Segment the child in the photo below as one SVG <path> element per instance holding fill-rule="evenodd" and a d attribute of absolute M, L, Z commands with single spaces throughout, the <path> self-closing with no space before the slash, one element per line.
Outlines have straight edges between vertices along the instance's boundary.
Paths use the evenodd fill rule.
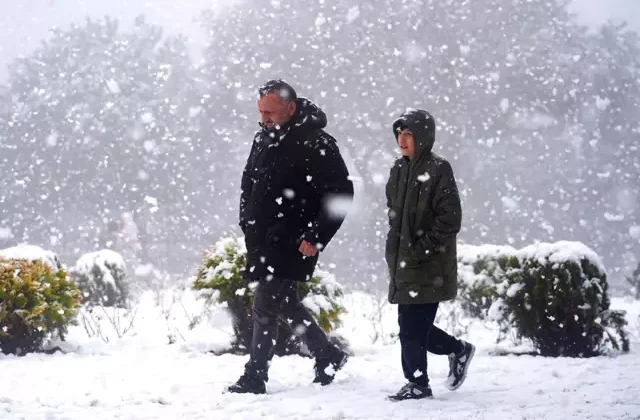
<path fill-rule="evenodd" d="M 435 121 L 428 112 L 421 110 L 409 110 L 393 123 L 393 130 L 402 154 L 391 170 L 386 190 L 390 229 L 387 238 L 385 255 L 390 274 L 389 303 L 398 304 L 399 324 L 403 371 L 408 383 L 389 398 L 394 401 L 413 399 L 431 398 L 432 394 L 427 373 L 427 352 L 449 356 L 450 370 L 447 385 L 450 390 L 458 389 L 465 380 L 469 364 L 474 355 L 475 348 L 472 344 L 456 339 L 433 325 L 439 303 L 454 299 L 457 294 L 457 242 L 456 237 L 461 225 L 461 204 L 452 168 L 448 161 L 432 152 L 435 139 Z"/>

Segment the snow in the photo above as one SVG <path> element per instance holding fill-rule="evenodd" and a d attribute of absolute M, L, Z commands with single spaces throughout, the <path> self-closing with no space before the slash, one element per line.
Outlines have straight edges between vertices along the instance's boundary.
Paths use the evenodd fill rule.
<path fill-rule="evenodd" d="M 321 295 L 310 294 L 303 299 L 302 302 L 306 308 L 307 308 L 313 313 L 317 315 L 321 313 L 319 312 L 322 310 L 328 311 L 332 309 L 331 304 L 325 296 Z"/>
<path fill-rule="evenodd" d="M 491 321 L 498 321 L 503 318 L 505 309 L 507 308 L 506 304 L 502 298 L 499 298 L 494 300 L 489 309 L 487 313 L 487 319 Z"/>
<path fill-rule="evenodd" d="M 9 248 L 0 250 L 0 256 L 9 259 L 39 260 L 47 264 L 51 269 L 56 270 L 61 266 L 59 259 L 55 253 L 34 245 L 22 244 Z"/>
<path fill-rule="evenodd" d="M 360 11 L 358 6 L 354 6 L 350 8 L 349 9 L 346 17 L 347 23 L 351 23 L 356 20 L 359 16 L 360 15 Z"/>
<path fill-rule="evenodd" d="M 605 212 L 604 216 L 606 220 L 612 222 L 616 222 L 623 221 L 624 219 L 624 215 L 622 214 L 614 214 L 607 212 Z"/>
<path fill-rule="evenodd" d="M 468 287 L 477 283 L 482 284 L 491 284 L 495 281 L 488 273 L 482 272 L 475 274 L 474 264 L 479 260 L 495 261 L 502 256 L 517 255 L 517 249 L 507 245 L 502 246 L 494 245 L 480 245 L 458 244 L 458 275 L 459 281 L 464 282 Z M 497 286 L 500 290 L 501 285 Z"/>
<path fill-rule="evenodd" d="M 240 180 L 258 117 L 253 99 L 256 85 L 280 74 L 295 81 L 298 93 L 321 99 L 328 118 L 327 132 L 335 136 L 356 185 L 357 215 L 349 202 L 328 202 L 329 214 L 348 217 L 322 258 L 345 284 L 373 290 L 387 280 L 383 248 L 388 226 L 384 186 L 397 149 L 389 126 L 405 106 L 432 109 L 439 129 L 434 151 L 451 161 L 463 199 L 463 227 L 459 237 L 465 241 L 527 245 L 539 240 L 575 239 L 583 241 L 532 245 L 523 249 L 464 245 L 459 249 L 460 275 L 465 283 L 488 280 L 485 273 L 472 273 L 478 255 L 507 255 L 553 262 L 584 255 L 609 269 L 611 289 L 624 287 L 625 266 L 635 267 L 640 250 L 638 130 L 638 92 L 637 41 L 610 25 L 588 37 L 556 3 L 541 0 L 506 2 L 383 2 L 313 2 L 302 5 L 290 0 L 259 2 L 192 0 L 187 6 L 166 0 L 116 0 L 108 2 L 48 2 L 31 9 L 26 2 L 6 2 L 0 22 L 13 36 L 1 49 L 0 154 L 0 247 L 22 240 L 54 248 L 64 262 L 99 245 L 120 250 L 139 277 L 164 278 L 174 285 L 202 261 L 201 248 L 237 226 Z M 100 330 L 89 338 L 81 325 L 70 332 L 71 354 L 1 359 L 4 381 L 0 385 L 0 418 L 135 418 L 262 417 L 347 418 L 622 418 L 635 409 L 627 395 L 638 395 L 637 386 L 624 375 L 637 369 L 636 353 L 614 359 L 568 361 L 493 356 L 496 326 L 471 323 L 470 338 L 479 344 L 478 363 L 468 384 L 457 393 L 446 393 L 441 386 L 447 358 L 433 357 L 435 402 L 388 405 L 381 398 L 402 383 L 398 362 L 395 308 L 383 305 L 385 297 L 370 302 L 364 295 L 349 295 L 344 332 L 357 353 L 334 387 L 319 389 L 308 385 L 310 361 L 296 358 L 276 358 L 270 397 L 220 396 L 223 386 L 236 378 L 246 358 L 203 354 L 228 345 L 228 321 L 222 311 L 202 309 L 190 294 L 148 294 L 132 313 L 110 308 L 84 315 Z M 594 0 L 573 0 L 592 21 L 624 17 L 637 27 L 636 0 L 615 0 L 606 6 Z M 242 238 L 214 247 L 213 254 L 227 254 L 222 245 L 245 249 Z M 19 252 L 58 265 L 46 250 Z M 328 302 L 320 297 L 306 302 L 317 311 Z M 126 331 L 109 321 L 119 317 L 134 327 Z M 192 331 L 187 326 L 196 315 L 207 321 Z M 284 190 L 279 202 L 306 194 Z M 291 48 L 279 49 L 276 39 L 292 39 Z M 101 19 L 106 15 L 123 17 L 116 26 Z M 223 277 L 232 275 L 229 263 L 217 267 Z M 527 16 L 527 30 L 522 31 L 521 16 Z M 507 297 L 518 291 L 503 285 Z M 499 301 L 488 312 L 499 314 Z"/>
<path fill-rule="evenodd" d="M 560 8 L 542 0 L 495 4 L 431 2 L 425 10 L 417 2 L 381 2 L 374 7 L 362 2 L 313 2 L 303 7 L 291 0 L 256 2 L 246 12 L 242 4 L 220 8 L 222 1 L 192 0 L 187 8 L 164 1 L 120 0 L 70 7 L 65 1 L 51 2 L 32 13 L 26 5 L 6 6 L 3 23 L 17 34 L 1 54 L 4 72 L 1 156 L 33 156 L 29 159 L 0 159 L 7 187 L 0 192 L 1 224 L 11 227 L 14 235 L 48 247 L 52 227 L 65 231 L 54 242 L 64 260 L 93 248 L 106 220 L 117 219 L 123 211 L 135 214 L 141 238 L 135 256 L 182 277 L 199 261 L 201 248 L 237 223 L 239 182 L 258 117 L 253 99 L 257 85 L 279 74 L 295 82 L 299 94 L 321 99 L 328 118 L 327 132 L 335 136 L 351 172 L 358 175 L 358 214 L 348 216 L 338 236 L 345 247 L 362 253 L 357 278 L 380 278 L 385 269 L 378 247 L 385 222 L 384 185 L 397 150 L 388 126 L 406 106 L 431 109 L 440 130 L 434 150 L 452 162 L 464 199 L 463 239 L 471 241 L 528 243 L 547 237 L 583 240 L 599 252 L 612 273 L 612 285 L 621 285 L 622 253 L 638 253 L 638 242 L 627 234 L 638 213 L 638 153 L 637 102 L 625 99 L 639 96 L 633 41 L 612 27 L 587 37 Z M 350 253 L 332 246 L 329 254 L 343 274 L 351 274 Z M 286 51 L 279 51 L 271 41 L 280 37 L 295 40 Z M 602 23 L 613 7 L 601 5 L 592 12 Z M 163 204 L 147 209 L 142 202 L 147 193 Z M 122 17 L 112 34 L 103 16 Z M 529 16 L 529 32 L 517 24 L 519 14 Z M 396 77 L 399 58 L 408 68 L 404 77 Z M 621 220 L 607 224 L 605 211 Z M 33 177 L 36 162 L 43 174 Z M 99 20 L 89 25 L 85 13 Z M 548 204 L 536 205 L 542 196 Z"/>
<path fill-rule="evenodd" d="M 504 196 L 500 198 L 506 211 L 510 211 L 513 212 L 518 210 L 519 206 L 518 201 L 512 197 Z"/>
<path fill-rule="evenodd" d="M 217 241 L 212 249 L 206 252 L 205 258 L 211 259 L 220 258 L 223 260 L 229 260 L 231 254 L 235 255 L 242 254 L 246 254 L 247 251 L 244 237 L 226 237 Z"/>
<path fill-rule="evenodd" d="M 109 90 L 112 94 L 116 95 L 122 92 L 121 91 L 119 84 L 115 80 L 111 79 L 106 82 L 106 83 Z"/>
<path fill-rule="evenodd" d="M 516 255 L 521 259 L 529 259 L 536 260 L 543 264 L 547 261 L 554 263 L 556 262 L 573 261 L 579 264 L 582 258 L 586 258 L 597 267 L 601 273 L 606 273 L 606 269 L 599 255 L 593 250 L 581 242 L 571 241 L 560 241 L 553 243 L 543 243 L 530 245 L 518 251 Z"/>
<path fill-rule="evenodd" d="M 525 287 L 525 285 L 521 283 L 516 283 L 514 284 L 513 284 L 508 288 L 506 292 L 506 296 L 512 298 L 517 295 L 517 293 Z"/>
<path fill-rule="evenodd" d="M 134 273 L 137 276 L 144 277 L 148 276 L 153 273 L 154 268 L 152 264 L 142 264 L 144 265 L 140 265 L 135 268 Z"/>
<path fill-rule="evenodd" d="M 607 98 L 603 98 L 599 96 L 596 96 L 596 105 L 597 109 L 601 111 L 605 111 L 609 106 L 611 104 L 611 100 Z"/>
<path fill-rule="evenodd" d="M 58 139 L 58 133 L 54 132 L 51 132 L 47 138 L 46 142 L 48 146 L 52 147 L 56 146 Z"/>
<path fill-rule="evenodd" d="M 345 218 L 349 213 L 352 207 L 352 200 L 350 197 L 340 196 L 334 195 L 334 196 L 327 198 L 325 202 L 325 206 L 329 214 L 329 216 L 338 219 Z"/>
<path fill-rule="evenodd" d="M 320 282 L 319 287 L 324 288 L 329 296 L 334 296 L 342 291 L 343 287 L 337 280 L 335 276 L 332 272 L 327 271 L 320 268 L 317 268 L 314 273 L 315 277 L 319 278 Z"/>
<path fill-rule="evenodd" d="M 403 54 L 409 63 L 413 64 L 417 64 L 427 57 L 427 52 L 420 46 L 415 43 L 415 41 L 413 41 L 405 45 L 404 49 Z"/>
<path fill-rule="evenodd" d="M 457 248 L 458 252 L 458 261 L 467 264 L 472 264 L 477 260 L 482 258 L 497 259 L 502 256 L 513 255 L 517 252 L 516 248 L 506 245 L 495 245 L 485 244 L 481 245 L 459 244 Z"/>
<path fill-rule="evenodd" d="M 207 276 L 207 282 L 211 281 L 214 277 L 221 276 L 226 279 L 232 278 L 233 274 L 232 270 L 236 267 L 232 262 L 228 261 L 222 261 L 214 268 L 209 269 Z"/>
<path fill-rule="evenodd" d="M 202 111 L 202 107 L 200 106 L 189 107 L 189 116 L 192 118 L 194 118 L 198 116 Z"/>
<path fill-rule="evenodd" d="M 154 122 L 155 120 L 153 113 L 149 112 L 145 112 L 145 113 L 141 115 L 141 121 L 146 124 L 150 124 Z"/>
<path fill-rule="evenodd" d="M 314 360 L 295 356 L 273 357 L 266 395 L 236 395 L 223 392 L 242 372 L 248 356 L 212 354 L 228 346 L 231 328 L 228 317 L 220 307 L 210 308 L 202 322 L 194 329 L 188 329 L 189 320 L 206 309 L 191 291 L 172 289 L 159 294 L 148 292 L 140 300 L 131 330 L 119 338 L 107 318 L 100 320 L 108 342 L 96 336 L 88 337 L 82 326 L 71 327 L 67 341 L 59 346 L 67 353 L 33 354 L 22 357 L 0 356 L 4 381 L 0 381 L 0 419 L 67 420 L 125 418 L 129 420 L 158 419 L 275 419 L 286 418 L 328 420 L 341 419 L 390 419 L 431 418 L 457 420 L 473 418 L 566 420 L 571 419 L 637 419 L 637 396 L 640 391 L 637 375 L 640 365 L 640 354 L 634 350 L 626 355 L 581 359 L 502 355 L 507 348 L 495 347 L 495 331 L 488 325 L 474 324 L 465 337 L 478 347 L 466 383 L 453 393 L 445 388 L 448 365 L 448 357 L 429 354 L 428 372 L 434 393 L 434 400 L 393 403 L 384 398 L 403 386 L 399 344 L 391 338 L 372 342 L 375 329 L 385 331 L 387 337 L 397 332 L 396 306 L 375 304 L 376 297 L 361 293 L 348 294 L 343 300 L 349 312 L 338 332 L 350 340 L 354 354 L 331 386 L 312 385 Z M 630 309 L 637 320 L 640 305 L 627 300 L 613 299 L 613 307 Z M 634 324 L 634 343 L 638 344 L 638 325 Z"/>
<path fill-rule="evenodd" d="M 422 183 L 426 182 L 431 178 L 428 172 L 425 172 L 425 173 L 418 175 L 417 180 Z"/>
<path fill-rule="evenodd" d="M 377 172 L 373 174 L 372 173 L 371 178 L 374 184 L 379 185 L 383 185 L 385 184 L 387 180 L 385 174 Z"/>
<path fill-rule="evenodd" d="M 0 239 L 11 239 L 13 236 L 12 230 L 10 228 L 6 227 L 0 227 Z"/>
<path fill-rule="evenodd" d="M 155 142 L 152 140 L 145 140 L 143 144 L 144 149 L 148 152 L 153 152 L 151 151 L 155 150 L 156 146 Z"/>
<path fill-rule="evenodd" d="M 116 270 L 120 270 L 126 273 L 126 264 L 122 256 L 118 253 L 109 249 L 105 249 L 85 254 L 80 257 L 73 268 L 74 272 L 85 275 L 88 278 L 93 278 L 91 272 L 93 268 L 97 266 L 102 273 L 102 281 L 106 284 L 104 285 L 111 284 L 117 290 L 117 286 L 115 280 L 112 275 L 111 270 L 108 266 L 113 266 Z"/>
<path fill-rule="evenodd" d="M 510 106 L 509 99 L 507 98 L 503 98 L 500 102 L 500 107 L 503 113 L 505 113 L 509 110 Z"/>
<path fill-rule="evenodd" d="M 522 114 L 515 112 L 510 119 L 511 124 L 514 126 L 521 127 L 530 130 L 537 130 L 551 126 L 555 123 L 555 119 L 549 115 L 546 115 L 539 112 L 526 113 Z"/>

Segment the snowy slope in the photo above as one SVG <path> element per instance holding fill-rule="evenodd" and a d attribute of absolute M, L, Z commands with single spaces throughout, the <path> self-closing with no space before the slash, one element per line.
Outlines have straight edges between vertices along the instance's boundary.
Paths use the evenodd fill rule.
<path fill-rule="evenodd" d="M 396 332 L 394 307 L 384 306 L 382 313 L 382 332 L 388 339 L 372 344 L 374 309 L 370 299 L 362 295 L 346 296 L 350 312 L 340 332 L 351 339 L 355 355 L 330 387 L 311 385 L 313 360 L 296 357 L 274 358 L 267 396 L 242 396 L 223 393 L 224 388 L 241 374 L 246 358 L 232 355 L 215 356 L 204 350 L 219 346 L 225 340 L 226 318 L 212 313 L 212 322 L 199 330 L 181 332 L 185 338 L 172 345 L 165 345 L 167 325 L 179 331 L 184 325 L 177 318 L 167 324 L 159 308 L 154 312 L 151 299 L 142 304 L 134 326 L 139 333 L 106 344 L 97 338 L 89 339 L 81 327 L 74 327 L 66 347 L 75 349 L 73 353 L 19 357 L 0 356 L 0 420 L 141 419 L 395 419 L 423 418 L 440 420 L 451 419 L 639 419 L 640 413 L 637 397 L 640 393 L 640 354 L 636 349 L 627 355 L 589 359 L 556 359 L 526 356 L 495 356 L 494 334 L 489 326 L 471 324 L 469 338 L 479 346 L 466 384 L 456 392 L 448 392 L 443 384 L 449 368 L 445 356 L 431 356 L 429 370 L 435 397 L 432 401 L 393 403 L 385 400 L 386 395 L 397 390 L 403 384 L 398 343 L 391 343 L 390 333 Z M 631 328 L 637 349 L 639 307 L 617 299 L 614 306 L 630 309 Z M 195 302 L 187 299 L 178 307 L 185 313 L 183 306 L 193 309 Z"/>

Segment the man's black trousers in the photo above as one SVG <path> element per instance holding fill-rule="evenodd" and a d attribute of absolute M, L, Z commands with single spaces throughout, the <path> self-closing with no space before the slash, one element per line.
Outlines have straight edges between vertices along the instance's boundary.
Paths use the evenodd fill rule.
<path fill-rule="evenodd" d="M 249 362 L 245 366 L 245 372 L 268 382 L 268 366 L 273 354 L 273 349 L 277 338 L 278 318 L 284 320 L 289 324 L 296 335 L 300 336 L 307 346 L 312 355 L 317 358 L 328 357 L 329 341 L 323 330 L 319 327 L 311 313 L 300 301 L 297 282 L 274 277 L 269 280 L 265 279 L 261 280 L 254 292 L 254 298 L 252 311 L 253 321 L 253 332 Z"/>

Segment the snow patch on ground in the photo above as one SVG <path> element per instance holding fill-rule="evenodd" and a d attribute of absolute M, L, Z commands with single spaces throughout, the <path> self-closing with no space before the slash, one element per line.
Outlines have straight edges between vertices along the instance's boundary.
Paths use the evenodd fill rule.
<path fill-rule="evenodd" d="M 71 328 L 66 346 L 71 352 L 51 355 L 33 354 L 24 357 L 0 356 L 3 379 L 0 383 L 0 417 L 4 420 L 33 419 L 66 420 L 123 418 L 129 420 L 182 418 L 187 419 L 397 419 L 416 418 L 459 419 L 628 419 L 637 418 L 637 396 L 640 392 L 637 374 L 640 369 L 640 355 L 637 351 L 639 329 L 633 330 L 632 352 L 625 355 L 587 359 L 550 358 L 526 356 L 496 356 L 495 338 L 497 333 L 490 324 L 473 321 L 468 334 L 463 336 L 478 346 L 467 381 L 458 391 L 450 392 L 445 387 L 449 359 L 444 356 L 429 355 L 429 374 L 435 399 L 392 404 L 384 398 L 403 385 L 399 344 L 392 339 L 397 330 L 397 307 L 385 303 L 384 297 L 355 292 L 346 295 L 343 302 L 348 310 L 339 333 L 349 339 L 354 355 L 329 387 L 313 385 L 313 360 L 294 356 L 273 358 L 267 396 L 225 394 L 224 389 L 242 373 L 247 356 L 217 355 L 208 352 L 228 345 L 231 330 L 228 317 L 221 307 L 206 308 L 193 291 L 176 289 L 159 293 L 147 292 L 139 303 L 132 332 L 123 338 L 113 338 L 108 344 L 96 337 L 89 338 L 81 326 Z M 631 300 L 613 299 L 613 308 L 629 310 L 628 320 L 639 319 L 640 304 Z M 188 325 L 195 315 L 204 317 L 199 326 L 191 330 Z M 389 340 L 374 340 L 376 330 Z M 173 344 L 168 344 L 169 331 L 175 335 Z"/>

